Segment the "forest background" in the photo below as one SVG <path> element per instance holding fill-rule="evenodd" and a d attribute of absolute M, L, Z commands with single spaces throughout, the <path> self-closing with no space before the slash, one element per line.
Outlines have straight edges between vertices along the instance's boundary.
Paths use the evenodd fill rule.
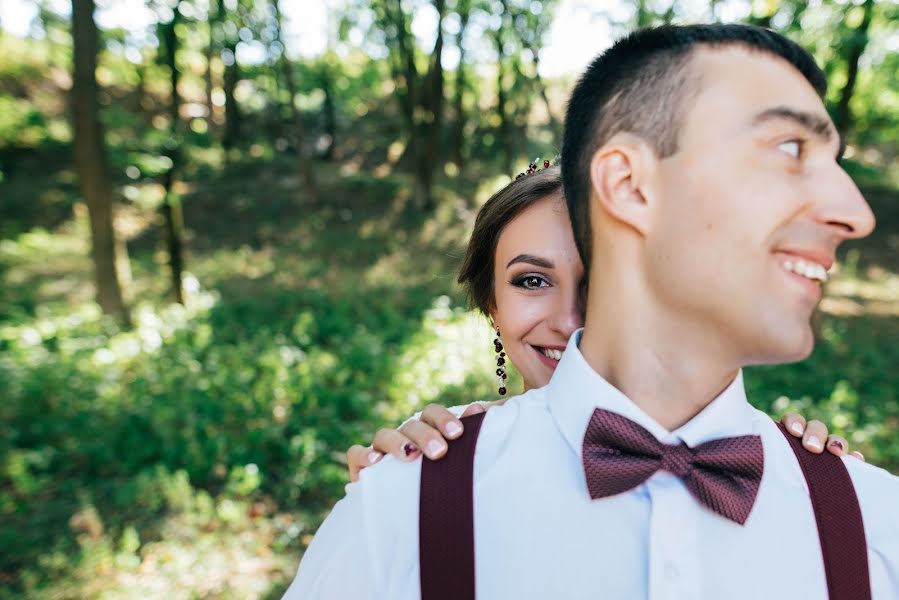
<path fill-rule="evenodd" d="M 590 56 L 633 27 L 663 22 L 734 21 L 762 24 L 787 34 L 813 53 L 830 77 L 827 107 L 849 143 L 845 163 L 880 218 L 875 235 L 845 247 L 816 321 L 820 341 L 812 358 L 800 364 L 747 370 L 748 397 L 775 417 L 788 409 L 821 418 L 872 461 L 899 474 L 899 90 L 899 4 L 888 0 L 553 1 L 507 0 L 336 0 L 327 4 L 270 0 L 0 1 L 0 598 L 278 598 L 290 580 L 305 546 L 347 481 L 343 451 L 432 401 L 455 404 L 493 397 L 490 330 L 484 319 L 468 310 L 454 279 L 475 214 L 486 198 L 534 159 L 558 153 L 566 90 Z"/>

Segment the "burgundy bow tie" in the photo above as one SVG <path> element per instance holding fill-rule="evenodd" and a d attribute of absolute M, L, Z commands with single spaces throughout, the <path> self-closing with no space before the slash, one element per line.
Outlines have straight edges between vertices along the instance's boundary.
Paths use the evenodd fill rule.
<path fill-rule="evenodd" d="M 750 514 L 760 485 L 764 461 L 763 447 L 759 436 L 754 435 L 717 439 L 691 448 L 685 444 L 670 445 L 659 442 L 649 431 L 631 420 L 612 412 L 597 408 L 593 413 L 585 435 L 582 455 L 590 497 L 597 499 L 625 492 L 639 485 L 660 469 L 668 471 L 680 478 L 692 495 L 704 505 L 725 517 L 743 525 Z"/>

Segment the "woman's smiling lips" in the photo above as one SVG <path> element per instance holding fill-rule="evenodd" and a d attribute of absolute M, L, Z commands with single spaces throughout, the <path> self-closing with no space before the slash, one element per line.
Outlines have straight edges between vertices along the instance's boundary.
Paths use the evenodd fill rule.
<path fill-rule="evenodd" d="M 545 354 L 545 350 L 557 355 L 557 356 L 561 356 L 561 354 L 564 350 L 565 346 L 537 346 L 531 345 L 531 347 L 535 352 L 542 363 L 548 366 L 549 368 L 554 370 L 558 366 L 559 360 L 557 359 L 551 358 Z"/>

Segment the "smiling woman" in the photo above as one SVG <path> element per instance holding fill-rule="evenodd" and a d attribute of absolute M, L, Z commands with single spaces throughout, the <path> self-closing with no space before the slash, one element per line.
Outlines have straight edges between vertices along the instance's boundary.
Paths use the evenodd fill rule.
<path fill-rule="evenodd" d="M 524 377 L 525 390 L 545 385 L 549 380 L 573 331 L 582 325 L 576 294 L 583 270 L 581 262 L 574 248 L 572 234 L 563 200 L 560 195 L 542 198 L 508 224 L 496 247 L 494 270 L 493 301 L 488 311 L 495 328 L 502 338 L 506 353 Z"/>
<path fill-rule="evenodd" d="M 472 305 L 490 318 L 510 360 L 521 373 L 526 390 L 546 385 L 572 332 L 583 324 L 577 296 L 583 268 L 576 250 L 564 201 L 559 167 L 550 166 L 519 179 L 495 194 L 484 206 L 479 213 L 458 281 L 467 289 Z"/>

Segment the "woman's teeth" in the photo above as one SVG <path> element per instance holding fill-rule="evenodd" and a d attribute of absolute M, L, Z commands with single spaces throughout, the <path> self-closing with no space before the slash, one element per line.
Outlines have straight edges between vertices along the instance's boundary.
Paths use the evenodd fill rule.
<path fill-rule="evenodd" d="M 788 260 L 783 263 L 783 267 L 788 271 L 792 272 L 807 278 L 821 282 L 826 282 L 828 278 L 827 270 L 821 265 L 798 259 L 796 260 Z"/>
<path fill-rule="evenodd" d="M 563 353 L 559 350 L 544 348 L 539 349 L 543 354 L 549 358 L 557 361 L 561 359 L 562 354 Z"/>

